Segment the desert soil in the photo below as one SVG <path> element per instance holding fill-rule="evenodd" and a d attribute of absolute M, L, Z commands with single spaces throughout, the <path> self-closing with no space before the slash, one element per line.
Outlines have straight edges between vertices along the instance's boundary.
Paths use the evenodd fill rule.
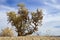
<path fill-rule="evenodd" d="M 35 36 L 22 36 L 20 37 L 0 37 L 0 40 L 60 40 L 60 37 L 47 37 Z"/>

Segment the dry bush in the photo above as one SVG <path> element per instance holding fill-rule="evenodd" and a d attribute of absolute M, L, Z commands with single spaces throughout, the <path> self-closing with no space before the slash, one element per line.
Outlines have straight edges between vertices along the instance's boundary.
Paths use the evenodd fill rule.
<path fill-rule="evenodd" d="M 3 37 L 10 37 L 14 36 L 13 30 L 11 28 L 7 27 L 8 28 L 4 28 L 2 31 L 0 36 Z"/>

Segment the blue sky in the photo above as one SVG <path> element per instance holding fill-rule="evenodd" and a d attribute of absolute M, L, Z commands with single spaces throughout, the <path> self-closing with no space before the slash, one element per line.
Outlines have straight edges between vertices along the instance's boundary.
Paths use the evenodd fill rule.
<path fill-rule="evenodd" d="M 48 34 L 48 35 L 57 35 L 57 36 L 60 35 L 60 0 L 0 0 L 0 29 L 2 29 L 3 27 L 7 27 L 10 26 L 10 24 L 8 24 L 8 22 L 7 22 L 7 16 L 6 16 L 6 12 L 8 12 L 8 11 L 14 11 L 17 12 L 18 9 L 17 9 L 18 8 L 17 5 L 18 3 L 24 3 L 29 10 L 29 11 L 36 11 L 37 8 L 42 9 L 43 10 L 44 18 L 43 18 L 43 22 L 42 22 L 43 25 L 42 25 L 42 27 L 40 27 L 38 32 L 41 35 L 47 35 Z M 8 25 L 7 24 L 8 24 Z"/>

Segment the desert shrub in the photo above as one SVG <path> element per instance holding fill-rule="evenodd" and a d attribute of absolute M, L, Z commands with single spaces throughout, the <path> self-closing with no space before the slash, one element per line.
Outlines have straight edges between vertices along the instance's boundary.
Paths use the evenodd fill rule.
<path fill-rule="evenodd" d="M 10 37 L 14 36 L 13 30 L 11 28 L 7 27 L 7 28 L 2 29 L 2 32 L 0 34 L 1 37 Z"/>

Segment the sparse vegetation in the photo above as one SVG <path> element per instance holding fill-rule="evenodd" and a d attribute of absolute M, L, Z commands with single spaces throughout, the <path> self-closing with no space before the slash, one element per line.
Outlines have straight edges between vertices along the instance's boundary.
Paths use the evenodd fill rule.
<path fill-rule="evenodd" d="M 3 37 L 10 37 L 14 36 L 14 34 L 12 30 L 12 28 L 11 30 L 8 26 L 7 28 L 4 28 L 1 33 L 0 36 Z"/>
<path fill-rule="evenodd" d="M 38 36 L 22 36 L 24 37 L 20 36 L 22 37 L 0 37 L 0 40 L 60 40 L 60 37 L 44 37 L 40 36 L 42 37 Z"/>

